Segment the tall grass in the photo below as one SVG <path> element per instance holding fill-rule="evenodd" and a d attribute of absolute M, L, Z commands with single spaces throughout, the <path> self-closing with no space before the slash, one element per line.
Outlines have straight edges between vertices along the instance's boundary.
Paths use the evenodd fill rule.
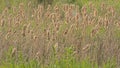
<path fill-rule="evenodd" d="M 97 1 L 90 2 L 86 0 L 87 2 L 86 4 L 83 2 L 80 3 L 84 3 L 80 6 L 76 4 L 64 4 L 58 3 L 53 5 L 49 5 L 46 7 L 43 6 L 43 4 L 39 4 L 36 8 L 30 1 L 27 5 L 27 1 L 25 2 L 26 4 L 20 2 L 18 6 L 13 6 L 9 9 L 8 7 L 4 8 L 0 14 L 0 64 L 1 68 L 9 68 L 7 67 L 14 68 L 119 68 L 120 64 L 120 52 L 119 54 L 120 48 L 119 49 L 120 43 L 119 44 L 120 38 L 120 31 L 119 13 L 119 9 L 114 8 L 117 6 L 111 4 L 107 2 L 103 3 L 102 1 L 98 3 L 100 4 L 94 3 Z"/>

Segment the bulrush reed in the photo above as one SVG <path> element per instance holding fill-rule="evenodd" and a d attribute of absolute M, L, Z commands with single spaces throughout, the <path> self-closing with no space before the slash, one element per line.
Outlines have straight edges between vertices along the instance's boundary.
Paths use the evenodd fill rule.
<path fill-rule="evenodd" d="M 114 57 L 112 56 L 117 57 L 119 58 L 114 58 L 115 60 L 120 59 L 120 53 L 117 51 L 120 51 L 119 45 L 120 45 L 119 40 L 120 42 L 120 24 L 118 16 L 120 13 L 118 13 L 114 7 L 114 6 L 109 7 L 106 3 L 102 3 L 97 9 L 91 1 L 89 5 L 83 5 L 82 8 L 77 5 L 73 4 L 63 4 L 49 5 L 45 7 L 41 4 L 37 6 L 32 7 L 32 2 L 28 2 L 28 7 L 26 9 L 24 3 L 20 3 L 19 6 L 11 7 L 11 9 L 5 8 L 0 14 L 0 35 L 1 33 L 0 40 L 0 47 L 5 46 L 7 48 L 3 50 L 6 50 L 10 49 L 6 46 L 14 46 L 12 49 L 11 56 L 14 57 L 17 52 L 20 52 L 20 54 L 23 54 L 23 60 L 27 55 L 29 61 L 36 58 L 42 65 L 50 65 L 50 63 L 55 63 L 52 58 L 53 56 L 55 61 L 56 60 L 57 60 L 59 56 L 59 60 L 56 63 L 57 63 L 63 58 L 67 58 L 67 60 L 69 56 L 65 56 L 71 54 L 72 54 L 76 61 L 81 61 L 81 60 L 86 58 L 90 58 L 89 61 L 96 62 L 98 66 L 102 66 L 100 65 L 99 64 L 98 59 L 104 62 L 108 61 L 110 61 L 105 58 Z M 119 66 L 120 60 L 115 63 Z M 13 40 L 18 40 L 15 44 Z M 115 25 L 110 25 L 115 22 Z M 3 60 L 7 60 L 8 59 L 2 58 Z M 57 49 L 57 52 L 54 50 L 53 49 Z M 111 56 L 109 52 L 109 50 L 111 52 Z M 14 60 L 18 60 L 16 57 Z M 1 55 L 2 56 L 6 57 L 7 56 Z M 114 46 L 114 50 L 112 49 Z M 65 52 L 68 51 L 68 53 Z M 117 54 L 119 55 L 114 55 Z"/>

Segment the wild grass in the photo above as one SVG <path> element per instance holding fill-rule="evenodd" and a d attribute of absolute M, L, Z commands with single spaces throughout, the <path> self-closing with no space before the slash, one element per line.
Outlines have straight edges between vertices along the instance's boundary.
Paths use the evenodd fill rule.
<path fill-rule="evenodd" d="M 120 31 L 119 13 L 119 9 L 116 9 L 114 5 L 112 5 L 104 3 L 100 3 L 99 5 L 95 6 L 94 2 L 91 2 L 87 4 L 82 5 L 82 7 L 75 4 L 62 4 L 48 5 L 47 8 L 40 4 L 36 7 L 33 6 L 31 1 L 27 5 L 23 3 L 21 3 L 17 6 L 12 6 L 10 9 L 6 7 L 0 14 L 0 68 L 53 68 L 119 68 L 120 66 L 120 35 Z"/>

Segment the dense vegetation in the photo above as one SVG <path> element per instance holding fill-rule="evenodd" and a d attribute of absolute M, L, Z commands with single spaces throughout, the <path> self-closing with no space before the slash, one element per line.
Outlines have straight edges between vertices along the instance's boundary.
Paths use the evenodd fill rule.
<path fill-rule="evenodd" d="M 105 0 L 90 0 L 92 1 L 86 0 L 35 0 L 30 0 L 32 1 L 24 0 L 13 0 L 9 1 L 5 0 L 1 0 L 0 9 L 0 62 L 0 68 L 119 68 L 120 66 L 120 12 L 119 14 L 120 9 L 118 9 L 120 6 L 119 1 L 115 0 L 103 1 Z"/>

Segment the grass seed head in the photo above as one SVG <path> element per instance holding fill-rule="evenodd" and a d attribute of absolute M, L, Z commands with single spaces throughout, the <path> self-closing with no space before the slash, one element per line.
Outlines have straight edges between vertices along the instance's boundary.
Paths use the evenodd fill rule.
<path fill-rule="evenodd" d="M 30 0 L 28 3 L 28 7 L 30 7 L 32 3 Z"/>
<path fill-rule="evenodd" d="M 35 41 L 36 41 L 38 37 L 35 35 L 33 37 L 34 42 Z"/>
<path fill-rule="evenodd" d="M 58 5 L 55 5 L 54 10 L 56 13 L 60 11 Z"/>
<path fill-rule="evenodd" d="M 63 35 L 67 35 L 68 31 L 68 29 L 65 30 Z"/>
<path fill-rule="evenodd" d="M 8 32 L 5 37 L 6 41 L 10 36 L 9 37 L 10 33 L 10 32 Z"/>
<path fill-rule="evenodd" d="M 24 6 L 24 3 L 20 3 L 19 5 L 19 9 L 21 9 L 22 10 Z"/>
<path fill-rule="evenodd" d="M 87 10 L 86 6 L 83 6 L 81 10 L 81 12 L 83 16 L 86 15 L 87 11 Z"/>
<path fill-rule="evenodd" d="M 12 51 L 11 56 L 14 57 L 16 53 L 17 49 L 18 48 L 13 48 Z"/>
<path fill-rule="evenodd" d="M 101 6 L 101 10 L 104 10 L 105 8 L 105 3 L 102 3 Z"/>
<path fill-rule="evenodd" d="M 94 9 L 94 15 L 92 16 L 96 17 L 97 15 L 97 9 Z"/>
<path fill-rule="evenodd" d="M 3 27 L 5 23 L 4 19 L 1 19 L 1 26 Z"/>

